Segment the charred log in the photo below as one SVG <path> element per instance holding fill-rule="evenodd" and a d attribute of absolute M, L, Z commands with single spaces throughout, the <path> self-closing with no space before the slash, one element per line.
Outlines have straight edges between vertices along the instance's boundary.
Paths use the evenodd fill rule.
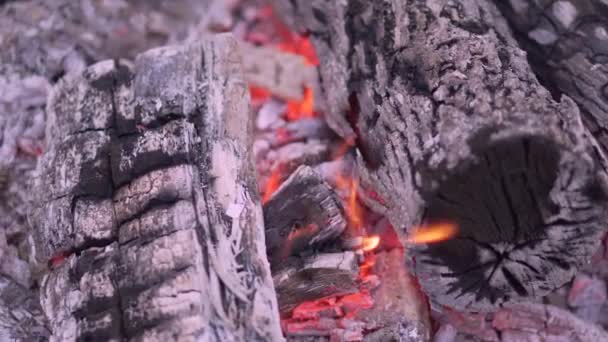
<path fill-rule="evenodd" d="M 448 221 L 460 227 L 456 238 L 446 242 L 418 245 L 412 252 L 412 263 L 423 288 L 434 303 L 467 310 L 490 310 L 505 303 L 544 295 L 571 279 L 576 269 L 587 261 L 596 248 L 605 229 L 606 209 L 606 180 L 593 149 L 594 141 L 587 136 L 576 104 L 567 97 L 555 102 L 548 90 L 541 86 L 496 7 L 489 1 L 428 0 L 424 1 L 294 1 L 276 0 L 277 6 L 291 25 L 312 36 L 320 61 L 320 75 L 329 110 L 328 121 L 343 137 L 355 139 L 359 150 L 358 163 L 363 185 L 374 189 L 386 203 L 389 220 L 406 235 L 412 228 Z"/>
<path fill-rule="evenodd" d="M 266 228 L 266 242 L 268 255 L 273 272 L 283 267 L 282 263 L 291 256 L 296 255 L 304 251 L 311 251 L 329 241 L 338 237 L 346 227 L 346 222 L 341 204 L 335 193 L 321 177 L 308 166 L 301 166 L 289 177 L 264 205 L 264 217 Z"/>
<path fill-rule="evenodd" d="M 516 32 L 516 36 L 529 53 L 529 57 L 543 82 L 559 94 L 563 93 L 573 98 L 582 109 L 584 122 L 602 147 L 604 154 L 608 153 L 608 3 L 600 0 L 552 1 L 541 4 L 534 1 L 523 0 L 519 1 L 495 1 Z"/>
<path fill-rule="evenodd" d="M 83 73 L 70 75 L 58 83 L 48 103 L 48 149 L 38 165 L 36 209 L 33 218 L 41 257 L 52 261 L 52 269 L 42 282 L 41 296 L 44 310 L 50 321 L 53 337 L 58 340 L 98 339 L 171 340 L 281 340 L 276 298 L 266 258 L 263 237 L 263 218 L 250 151 L 252 136 L 247 87 L 243 79 L 237 44 L 232 38 L 222 35 L 200 43 L 154 49 L 138 56 L 133 66 L 122 60 L 100 62 L 86 69 Z"/>
<path fill-rule="evenodd" d="M 318 254 L 304 259 L 293 258 L 290 266 L 284 267 L 273 275 L 281 314 L 287 314 L 299 304 L 310 301 L 332 296 L 344 295 L 358 292 L 357 279 L 359 273 L 358 260 L 354 252 Z"/>

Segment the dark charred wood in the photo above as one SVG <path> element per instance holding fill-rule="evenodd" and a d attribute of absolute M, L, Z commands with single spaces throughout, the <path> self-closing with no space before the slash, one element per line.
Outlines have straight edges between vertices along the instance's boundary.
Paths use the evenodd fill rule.
<path fill-rule="evenodd" d="M 600 0 L 554 0 L 541 3 L 529 0 L 507 1 L 496 0 L 495 2 L 514 29 L 516 36 L 527 51 L 541 81 L 558 95 L 565 94 L 573 98 L 580 106 L 585 124 L 601 146 L 604 155 L 608 155 L 608 2 Z"/>
<path fill-rule="evenodd" d="M 38 195 L 32 219 L 36 232 L 39 257 L 50 261 L 54 265 L 41 284 L 41 303 L 52 330 L 52 340 L 69 340 L 278 340 L 282 339 L 277 304 L 263 241 L 263 215 L 256 184 L 251 152 L 253 126 L 249 112 L 248 88 L 243 78 L 237 44 L 229 35 L 219 35 L 207 40 L 187 45 L 158 48 L 139 55 L 134 64 L 121 60 L 98 62 L 81 73 L 70 74 L 58 82 L 48 102 L 48 149 L 38 164 L 35 190 Z"/>
<path fill-rule="evenodd" d="M 411 246 L 412 269 L 433 303 L 465 310 L 491 310 L 505 303 L 543 296 L 571 279 L 577 268 L 586 263 L 598 245 L 605 230 L 606 210 L 606 175 L 595 153 L 596 142 L 587 134 L 576 104 L 566 96 L 558 102 L 539 82 L 499 11 L 489 0 L 364 1 L 360 0 L 336 1 L 274 0 L 277 7 L 291 25 L 311 36 L 320 60 L 320 75 L 328 106 L 328 122 L 340 135 L 357 141 L 359 173 L 363 187 L 374 190 L 384 200 L 391 223 L 402 232 L 403 242 L 413 228 L 449 221 L 460 228 L 455 238 L 444 242 Z"/>
<path fill-rule="evenodd" d="M 288 257 L 299 254 L 304 251 L 313 251 L 318 247 L 327 242 L 338 237 L 346 227 L 346 222 L 341 204 L 335 193 L 321 177 L 308 166 L 301 166 L 289 177 L 263 206 L 266 235 L 266 243 L 268 255 L 274 273 Z"/>
<path fill-rule="evenodd" d="M 359 274 L 358 259 L 353 251 L 339 253 L 318 254 L 304 259 L 294 259 L 290 265 L 273 274 L 273 278 L 278 298 L 280 314 L 286 315 L 298 305 L 304 302 L 320 299 L 331 296 L 351 294 L 359 291 L 357 280 Z"/>

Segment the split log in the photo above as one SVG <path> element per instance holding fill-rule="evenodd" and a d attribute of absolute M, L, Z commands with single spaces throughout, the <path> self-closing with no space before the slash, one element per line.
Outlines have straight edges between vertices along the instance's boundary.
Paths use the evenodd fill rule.
<path fill-rule="evenodd" d="M 515 30 L 516 36 L 528 52 L 533 65 L 538 70 L 539 78 L 553 90 L 564 93 L 571 97 L 578 103 L 582 110 L 584 122 L 602 147 L 604 154 L 608 154 L 608 2 L 600 0 L 566 0 L 552 1 L 541 4 L 535 1 L 527 0 L 506 1 L 494 0 Z"/>
<path fill-rule="evenodd" d="M 266 241 L 268 257 L 271 262 L 273 273 L 282 267 L 281 263 L 289 257 L 307 250 L 311 251 L 325 243 L 338 237 L 346 228 L 346 222 L 341 204 L 335 193 L 323 179 L 308 166 L 301 166 L 282 184 L 263 207 L 266 230 Z"/>
<path fill-rule="evenodd" d="M 41 291 L 43 308 L 50 321 L 53 337 L 58 340 L 100 339 L 109 340 L 282 340 L 276 298 L 265 253 L 262 213 L 251 155 L 252 126 L 247 85 L 243 79 L 237 43 L 227 35 L 220 35 L 200 43 L 154 49 L 138 56 L 133 67 L 126 61 L 114 60 L 97 63 L 80 74 L 70 75 L 58 83 L 48 103 L 47 152 L 39 163 L 35 188 L 38 196 L 33 217 L 40 257 L 52 259 L 54 267 L 44 279 Z"/>
<path fill-rule="evenodd" d="M 362 186 L 372 187 L 386 203 L 389 218 L 396 228 L 407 231 L 417 226 L 449 221 L 460 228 L 455 239 L 435 244 L 421 245 L 411 255 L 417 277 L 433 302 L 465 310 L 492 310 L 502 304 L 544 295 L 571 279 L 576 269 L 587 261 L 596 248 L 605 229 L 606 209 L 606 180 L 597 160 L 593 159 L 593 142 L 586 136 L 576 104 L 564 96 L 559 103 L 541 86 L 496 7 L 489 0 L 345 1 L 274 0 L 289 24 L 311 36 L 320 60 L 320 75 L 329 110 L 327 118 L 331 126 L 344 137 L 356 139 L 359 150 L 358 162 Z"/>
<path fill-rule="evenodd" d="M 299 259 L 291 265 L 273 274 L 274 283 L 276 288 L 280 311 L 282 315 L 286 315 L 298 305 L 304 302 L 316 300 L 331 296 L 345 295 L 358 292 L 357 279 L 359 274 L 358 259 L 354 252 L 348 251 L 347 252 L 318 254 L 304 259 Z"/>

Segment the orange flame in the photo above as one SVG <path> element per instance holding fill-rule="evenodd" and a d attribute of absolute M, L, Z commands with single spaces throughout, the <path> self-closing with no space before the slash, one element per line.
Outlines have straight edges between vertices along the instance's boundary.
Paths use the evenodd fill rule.
<path fill-rule="evenodd" d="M 267 182 L 266 187 L 262 201 L 263 205 L 264 204 L 271 198 L 273 193 L 278 189 L 281 184 L 282 179 L 282 167 L 279 166 L 273 170 Z"/>
<path fill-rule="evenodd" d="M 306 118 L 311 118 L 316 116 L 316 113 L 314 111 L 314 98 L 312 89 L 308 87 L 304 87 L 304 94 L 303 99 L 299 101 L 295 101 L 291 100 L 287 102 L 287 107 L 286 118 L 290 121 L 294 121 Z"/>
<path fill-rule="evenodd" d="M 374 236 L 369 236 L 364 238 L 363 240 L 362 249 L 363 251 L 368 252 L 374 250 L 379 245 L 380 241 L 380 237 L 376 235 L 372 235 Z"/>
<path fill-rule="evenodd" d="M 363 227 L 363 216 L 364 214 L 363 209 L 359 203 L 357 197 L 357 192 L 359 184 L 358 180 L 347 178 L 342 175 L 338 175 L 336 179 L 336 185 L 338 189 L 347 189 L 349 192 L 348 196 L 347 205 L 345 209 L 347 218 L 350 226 L 358 235 L 361 235 Z"/>
<path fill-rule="evenodd" d="M 456 224 L 445 222 L 441 223 L 438 223 L 426 226 L 416 227 L 412 232 L 408 238 L 407 242 L 414 244 L 425 244 L 439 242 L 447 240 L 451 238 L 457 234 L 458 228 Z"/>

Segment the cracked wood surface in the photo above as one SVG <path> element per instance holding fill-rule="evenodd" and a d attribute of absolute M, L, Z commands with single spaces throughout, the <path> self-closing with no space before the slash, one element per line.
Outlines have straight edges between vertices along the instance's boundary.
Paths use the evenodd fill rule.
<path fill-rule="evenodd" d="M 292 256 L 296 256 L 303 252 L 310 252 L 336 238 L 343 233 L 347 225 L 343 208 L 332 188 L 311 168 L 307 166 L 299 166 L 281 185 L 267 202 L 263 205 L 267 250 L 273 273 L 281 269 L 282 263 Z"/>
<path fill-rule="evenodd" d="M 256 184 L 251 152 L 251 124 L 247 88 L 243 78 L 237 44 L 230 36 L 221 35 L 202 42 L 154 49 L 139 55 L 133 64 L 123 60 L 109 60 L 95 64 L 79 74 L 67 75 L 54 89 L 48 104 L 47 149 L 38 166 L 37 193 L 33 222 L 37 230 L 39 258 L 46 259 L 59 254 L 66 255 L 64 262 L 54 267 L 42 282 L 41 301 L 55 339 L 64 341 L 96 337 L 108 340 L 282 341 L 276 297 L 265 252 L 262 211 Z"/>
<path fill-rule="evenodd" d="M 601 146 L 604 154 L 608 153 L 608 2 L 601 0 L 546 0 L 542 1 L 522 0 L 511 0 L 509 1 L 495 1 L 513 28 L 517 37 L 530 54 L 530 58 L 540 77 L 548 86 L 557 92 L 566 94 L 574 99 L 581 108 L 584 122 Z"/>
<path fill-rule="evenodd" d="M 587 262 L 603 235 L 606 206 L 605 177 L 594 151 L 595 142 L 586 133 L 576 103 L 564 96 L 558 102 L 540 85 L 505 21 L 492 3 L 486 0 L 365 1 L 353 0 L 336 2 L 275 0 L 275 5 L 293 27 L 310 35 L 319 55 L 321 84 L 328 106 L 328 122 L 343 137 L 355 138 L 359 152 L 358 163 L 363 184 L 377 191 L 386 204 L 389 219 L 404 235 L 415 226 L 449 220 L 458 224 L 459 232 L 456 238 L 439 244 L 410 246 L 414 257 L 410 260 L 423 288 L 434 303 L 467 310 L 492 310 L 502 304 L 544 295 L 570 280 L 577 267 Z"/>

